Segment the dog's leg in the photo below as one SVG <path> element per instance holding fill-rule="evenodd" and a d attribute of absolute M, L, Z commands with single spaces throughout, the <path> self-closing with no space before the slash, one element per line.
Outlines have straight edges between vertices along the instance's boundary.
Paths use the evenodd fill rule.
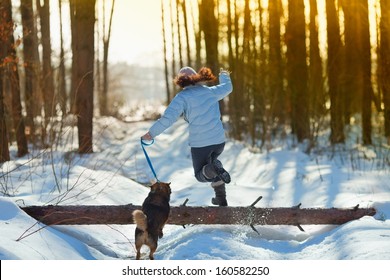
<path fill-rule="evenodd" d="M 161 226 L 159 229 L 158 236 L 160 238 L 164 237 L 163 236 L 163 229 L 166 223 L 166 220 Z"/>
<path fill-rule="evenodd" d="M 136 254 L 136 260 L 139 260 L 140 258 L 141 252 L 140 254 L 141 248 L 144 242 L 143 241 L 143 233 L 138 232 L 136 228 L 135 240 Z"/>
<path fill-rule="evenodd" d="M 157 248 L 157 245 L 154 246 L 153 244 L 150 248 L 150 252 L 149 256 L 150 260 L 154 260 L 154 254 Z"/>
<path fill-rule="evenodd" d="M 150 253 L 149 256 L 150 260 L 154 260 L 154 254 L 157 249 L 158 244 L 157 243 L 158 237 L 156 236 L 151 237 L 150 235 L 148 242 L 149 241 L 147 245 L 148 245 L 150 249 Z"/>
<path fill-rule="evenodd" d="M 137 250 L 136 255 L 136 260 L 139 260 L 140 258 L 140 254 L 141 256 L 140 252 L 142 244 L 141 245 L 136 243 L 136 252 Z"/>

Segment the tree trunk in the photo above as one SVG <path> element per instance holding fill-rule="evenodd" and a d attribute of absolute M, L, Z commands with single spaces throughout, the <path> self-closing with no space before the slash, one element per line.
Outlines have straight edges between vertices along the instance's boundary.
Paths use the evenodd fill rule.
<path fill-rule="evenodd" d="M 262 70 L 260 67 L 261 62 L 260 59 L 260 54 L 264 45 L 263 44 L 263 37 L 260 38 L 260 48 L 257 39 L 260 32 L 261 35 L 262 31 L 258 32 L 258 28 L 262 28 L 262 24 L 257 24 L 256 19 L 258 14 L 262 18 L 262 10 L 261 3 L 256 3 L 246 0 L 244 8 L 244 19 L 243 46 L 241 59 L 245 61 L 244 72 L 240 73 L 241 75 L 245 77 L 244 82 L 244 102 L 246 125 L 246 130 L 250 138 L 252 146 L 256 146 L 259 137 L 258 136 L 259 126 L 263 125 L 262 116 L 264 116 L 263 105 L 263 92 L 264 85 L 262 81 L 264 78 Z M 260 5 L 253 9 L 254 10 L 259 11 L 259 13 L 253 14 L 250 3 Z"/>
<path fill-rule="evenodd" d="M 58 73 L 58 94 L 59 102 L 62 113 L 62 117 L 64 117 L 67 113 L 67 103 L 66 82 L 65 75 L 66 77 L 65 68 L 65 54 L 64 49 L 63 30 L 62 17 L 63 19 L 62 12 L 62 0 L 58 0 L 59 11 L 60 19 L 60 63 Z"/>
<path fill-rule="evenodd" d="M 264 144 L 263 138 L 266 128 L 264 120 L 265 112 L 265 73 L 266 71 L 264 61 L 265 57 L 264 46 L 264 28 L 262 20 L 265 13 L 260 0 L 257 3 L 256 14 L 254 14 L 260 18 L 258 23 L 255 19 L 252 24 L 251 45 L 251 56 L 249 60 L 251 65 L 251 84 L 252 90 L 251 94 L 252 104 L 250 108 L 252 125 L 251 127 L 252 145 L 257 147 L 260 139 Z M 256 41 L 260 38 L 260 42 Z"/>
<path fill-rule="evenodd" d="M 325 115 L 325 107 L 326 99 L 324 95 L 324 83 L 322 67 L 322 60 L 320 54 L 319 44 L 318 23 L 317 16 L 318 18 L 317 0 L 310 0 L 310 54 L 309 77 L 310 109 L 310 113 L 311 117 L 314 117 L 318 124 L 318 119 Z"/>
<path fill-rule="evenodd" d="M 384 107 L 385 127 L 385 135 L 390 143 L 390 78 L 389 80 L 390 74 L 390 0 L 380 0 L 381 8 L 380 33 L 380 44 L 379 51 L 380 55 L 379 59 L 380 71 L 380 82 L 383 98 Z"/>
<path fill-rule="evenodd" d="M 194 10 L 195 10 L 193 6 L 192 7 L 193 3 L 192 0 L 190 3 L 192 8 L 191 10 L 191 14 L 192 18 L 193 26 L 195 41 L 195 63 L 196 69 L 199 69 L 201 66 L 202 65 L 201 60 L 201 32 L 199 24 L 196 24 L 195 14 Z M 200 19 L 199 15 L 200 5 L 198 0 L 197 10 L 198 8 L 198 20 Z"/>
<path fill-rule="evenodd" d="M 41 4 L 42 1 L 36 1 L 38 10 L 39 11 L 41 30 L 42 54 L 43 69 L 42 70 L 42 83 L 45 117 L 46 121 L 45 125 L 48 125 L 48 121 L 50 117 L 54 115 L 55 104 L 54 97 L 54 88 L 53 71 L 51 62 L 52 52 L 51 45 L 50 10 L 50 0 L 44 0 L 44 5 Z"/>
<path fill-rule="evenodd" d="M 18 157 L 22 157 L 28 153 L 28 149 L 27 140 L 25 132 L 25 127 L 24 118 L 22 112 L 21 98 L 20 85 L 20 81 L 17 63 L 16 60 L 16 53 L 15 49 L 11 48 L 10 47 L 11 55 L 14 59 L 8 66 L 8 73 L 10 82 L 12 98 L 12 112 L 13 126 L 15 131 L 18 150 L 17 155 Z M 12 39 L 11 44 L 14 44 Z"/>
<path fill-rule="evenodd" d="M 5 112 L 4 99 L 3 97 L 4 95 L 3 87 L 4 88 L 3 84 L 4 70 L 3 66 L 0 65 L 0 165 L 2 163 L 10 160 L 8 136 Z M 3 61 L 3 56 L 0 54 L 0 63 L 1 65 Z M 0 45 L 0 52 L 1 54 L 2 51 L 2 47 Z"/>
<path fill-rule="evenodd" d="M 174 22 L 174 12 L 173 1 L 169 1 L 170 15 L 170 21 L 171 37 L 171 41 L 172 57 L 171 61 L 172 65 L 172 71 L 174 77 L 177 73 L 176 66 L 176 46 L 175 41 Z M 172 93 L 169 97 L 167 101 L 167 104 L 169 104 L 173 98 L 175 94 L 175 88 L 173 84 L 173 88 Z"/>
<path fill-rule="evenodd" d="M 287 68 L 288 86 L 291 96 L 291 121 L 293 133 L 297 136 L 298 142 L 301 142 L 310 136 L 309 109 L 308 88 L 308 69 L 306 61 L 306 38 L 305 33 L 306 31 L 304 9 L 304 0 L 289 0 L 288 7 L 288 20 L 286 34 L 285 38 L 287 47 Z"/>
<path fill-rule="evenodd" d="M 161 0 L 161 21 L 162 27 L 163 47 L 164 64 L 165 82 L 167 98 L 166 99 L 168 103 L 170 102 L 171 92 L 170 81 L 168 68 L 167 49 L 166 31 L 165 26 L 165 15 L 164 0 Z"/>
<path fill-rule="evenodd" d="M 349 124 L 352 114 L 360 111 L 360 106 L 359 106 L 362 94 L 362 73 L 360 65 L 361 58 L 359 52 L 360 54 L 361 39 L 358 33 L 359 27 L 359 16 L 357 8 L 361 3 L 358 1 L 352 1 L 344 0 L 340 2 L 344 15 L 344 29 L 345 53 L 344 60 L 345 70 L 343 74 L 343 97 L 341 100 L 343 108 L 344 114 L 343 113 L 344 124 Z"/>
<path fill-rule="evenodd" d="M 230 24 L 233 28 L 233 45 L 232 50 L 233 64 L 231 77 L 234 82 L 234 93 L 229 95 L 229 103 L 230 109 L 229 114 L 229 118 L 231 125 L 231 129 L 232 137 L 237 140 L 241 141 L 244 135 L 245 129 L 244 131 L 243 117 L 245 108 L 244 107 L 243 100 L 245 92 L 244 91 L 244 78 L 245 78 L 243 74 L 244 62 L 239 51 L 241 46 L 240 45 L 240 30 L 239 25 L 240 17 L 242 16 L 238 10 L 237 0 L 234 0 L 234 12 L 232 13 L 229 9 L 228 12 L 232 14 L 233 21 L 234 22 Z"/>
<path fill-rule="evenodd" d="M 20 82 L 17 62 L 16 49 L 18 43 L 15 44 L 13 29 L 9 31 L 8 36 L 8 40 L 6 43 L 6 47 L 7 51 L 6 54 L 8 57 L 8 62 L 6 63 L 7 75 L 9 77 L 11 93 L 12 97 L 12 116 L 13 124 L 16 135 L 16 139 L 17 143 L 18 151 L 17 155 L 20 157 L 26 155 L 28 152 L 27 139 L 25 133 L 25 128 L 24 119 L 22 113 L 21 97 L 20 88 Z M 12 12 L 12 4 L 10 0 L 8 0 L 1 6 L 4 7 L 3 15 L 6 21 L 9 25 L 13 27 Z"/>
<path fill-rule="evenodd" d="M 105 24 L 105 16 L 103 16 L 103 24 L 104 28 L 103 33 L 103 90 L 100 97 L 101 97 L 99 101 L 100 109 L 100 115 L 102 116 L 106 116 L 109 114 L 108 105 L 108 56 L 110 40 L 112 27 L 112 22 L 115 4 L 115 0 L 113 0 L 110 12 L 108 31 L 106 35 Z M 105 14 L 105 10 L 104 8 L 103 14 Z"/>
<path fill-rule="evenodd" d="M 77 28 L 75 41 L 76 45 L 75 53 L 77 64 L 77 85 L 76 98 L 78 126 L 79 153 L 84 154 L 93 152 L 92 137 L 93 139 L 93 106 L 94 100 L 93 96 L 94 84 L 93 78 L 94 70 L 94 36 L 95 14 L 95 0 L 77 0 L 74 2 L 75 14 L 74 13 L 75 27 Z"/>
<path fill-rule="evenodd" d="M 296 226 L 308 224 L 342 224 L 352 220 L 358 219 L 367 215 L 372 216 L 376 214 L 376 210 L 372 208 L 360 209 L 356 207 L 353 209 L 336 209 L 338 208 L 324 209 L 314 208 L 302 209 L 298 207 L 286 208 L 256 208 L 252 206 L 248 207 L 194 207 L 180 206 L 178 207 L 171 207 L 171 211 L 167 223 L 177 225 L 200 224 L 222 224 L 257 225 L 296 225 Z M 97 224 L 133 224 L 131 212 L 142 207 L 127 204 L 122 206 L 31 206 L 21 208 L 29 215 L 41 222 L 47 225 L 58 225 Z"/>
<path fill-rule="evenodd" d="M 269 80 L 267 60 L 266 40 L 265 36 L 266 30 L 263 21 L 265 14 L 265 10 L 262 6 L 262 1 L 258 0 L 258 4 L 259 24 L 259 30 L 260 42 L 258 51 L 259 55 L 258 76 L 255 78 L 256 82 L 257 88 L 254 99 L 255 104 L 254 106 L 256 114 L 256 118 L 257 122 L 261 124 L 261 128 L 260 132 L 258 132 L 261 143 L 260 147 L 262 147 L 266 144 L 267 138 L 270 132 L 271 120 L 269 117 L 270 109 L 271 108 L 267 108 L 267 103 L 268 97 L 267 92 L 268 78 Z"/>
<path fill-rule="evenodd" d="M 287 117 L 287 98 L 283 86 L 284 80 L 282 52 L 281 39 L 281 23 L 280 23 L 283 13 L 282 2 L 279 0 L 269 1 L 268 12 L 269 10 L 269 67 L 268 65 L 269 73 L 269 88 L 272 119 L 277 119 L 279 124 L 285 124 Z"/>
<path fill-rule="evenodd" d="M 233 15 L 231 7 L 231 0 L 226 0 L 227 10 L 227 33 L 228 55 L 228 60 L 230 68 L 232 72 L 231 76 L 232 76 L 234 80 L 237 75 L 236 69 L 237 69 L 235 53 L 233 46 L 233 28 L 232 30 L 233 23 L 232 19 Z M 237 85 L 235 82 L 234 87 L 234 91 L 238 93 L 229 95 L 229 101 L 228 106 L 229 114 L 229 118 L 231 129 L 230 136 L 238 140 L 240 134 L 239 117 L 239 111 L 237 102 L 240 100 L 238 95 L 239 91 L 237 91 Z"/>
<path fill-rule="evenodd" d="M 180 0 L 176 0 L 176 23 L 177 33 L 178 39 L 177 37 L 178 43 L 178 47 L 179 61 L 179 65 L 181 69 L 184 65 L 183 61 L 182 48 L 181 28 L 180 11 Z"/>
<path fill-rule="evenodd" d="M 371 49 L 370 38 L 369 15 L 368 0 L 364 0 L 359 3 L 358 7 L 361 23 L 360 35 L 362 39 L 361 52 L 360 58 L 361 57 L 362 80 L 363 84 L 362 89 L 363 89 L 362 96 L 361 111 L 362 109 L 362 136 L 364 145 L 372 145 L 371 131 L 372 132 L 371 116 L 372 112 L 373 90 L 371 78 Z"/>
<path fill-rule="evenodd" d="M 0 25 L 4 28 L 0 36 L 0 163 L 2 163 L 10 160 L 8 141 L 8 135 L 6 117 L 4 99 L 5 91 L 4 93 L 5 85 L 4 87 L 5 64 L 5 60 L 7 56 L 7 50 L 6 46 L 8 39 L 8 34 L 6 33 L 13 31 L 13 26 L 11 27 L 9 23 L 4 15 L 5 13 L 4 8 L 5 10 L 5 0 L 0 0 Z M 12 30 L 7 30 L 10 28 Z"/>
<path fill-rule="evenodd" d="M 39 84 L 38 79 L 40 71 L 39 70 L 40 66 L 39 59 L 38 46 L 33 5 L 32 0 L 21 0 L 21 12 L 23 28 L 23 51 L 24 59 L 25 81 L 25 96 L 26 118 L 26 127 L 32 143 L 35 143 L 35 130 L 34 117 L 36 116 L 40 102 L 38 97 L 39 95 L 38 88 L 39 90 Z"/>
<path fill-rule="evenodd" d="M 4 76 L 5 70 L 4 72 L 6 53 L 6 43 L 9 37 L 5 34 L 0 36 L 0 163 L 2 163 L 10 160 L 9 147 L 8 134 L 6 121 L 6 117 L 4 99 Z M 8 26 L 6 21 L 4 17 L 0 17 L 0 25 L 4 26 L 4 27 Z M 0 0 L 1 5 L 0 7 L 4 6 L 4 0 Z M 6 28 L 4 28 L 3 32 L 6 33 Z M 3 11 L 0 9 L 1 13 Z"/>
<path fill-rule="evenodd" d="M 215 14 L 215 4 L 214 0 L 202 0 L 199 13 L 200 13 L 200 28 L 204 35 L 205 48 L 206 52 L 206 66 L 210 68 L 213 73 L 218 73 L 218 23 Z"/>
<path fill-rule="evenodd" d="M 330 139 L 332 144 L 343 143 L 345 139 L 344 132 L 342 102 L 341 103 L 342 97 L 340 89 L 340 81 L 341 55 L 342 48 L 340 36 L 340 29 L 338 17 L 336 11 L 335 0 L 326 0 L 327 29 L 328 47 L 328 61 L 327 67 L 329 90 L 330 100 L 331 106 L 330 110 L 331 116 L 331 134 Z"/>
<path fill-rule="evenodd" d="M 186 49 L 187 61 L 187 65 L 192 65 L 191 56 L 191 48 L 189 34 L 188 27 L 189 29 L 188 22 L 187 9 L 186 5 L 186 1 L 185 0 L 181 2 L 181 8 L 183 13 L 184 27 L 186 39 Z"/>
<path fill-rule="evenodd" d="M 72 41 L 71 45 L 72 53 L 71 75 L 70 96 L 70 111 L 72 114 L 76 114 L 76 92 L 78 87 L 77 80 L 77 30 L 75 16 L 76 11 L 75 10 L 75 4 L 77 0 L 69 0 L 70 21 L 71 25 L 71 35 Z"/>

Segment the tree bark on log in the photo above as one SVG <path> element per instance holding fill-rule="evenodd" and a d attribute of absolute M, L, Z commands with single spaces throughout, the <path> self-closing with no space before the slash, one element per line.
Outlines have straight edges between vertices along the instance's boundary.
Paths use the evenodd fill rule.
<path fill-rule="evenodd" d="M 297 226 L 309 224 L 334 224 L 339 225 L 349 221 L 358 219 L 364 216 L 372 216 L 376 214 L 375 208 L 367 208 L 363 209 L 356 207 L 349 209 L 331 208 L 327 209 L 315 208 L 299 208 L 299 206 L 288 208 L 257 208 L 252 206 L 246 207 L 198 207 L 178 206 L 171 208 L 170 216 L 167 223 L 177 225 L 200 224 L 263 225 L 293 225 Z M 67 225 L 90 224 L 133 224 L 131 213 L 137 209 L 141 209 L 141 206 L 129 205 L 123 205 L 119 206 L 30 206 L 22 208 L 25 212 L 37 220 L 47 225 Z"/>

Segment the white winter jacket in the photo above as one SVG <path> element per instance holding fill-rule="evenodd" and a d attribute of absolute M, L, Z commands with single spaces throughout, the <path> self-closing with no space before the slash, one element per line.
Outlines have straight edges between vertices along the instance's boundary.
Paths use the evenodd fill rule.
<path fill-rule="evenodd" d="M 150 135 L 154 138 L 168 128 L 183 114 L 185 119 L 189 125 L 189 146 L 194 147 L 203 147 L 218 144 L 225 142 L 225 134 L 221 120 L 221 116 L 219 108 L 219 101 L 232 92 L 232 85 L 229 74 L 223 72 L 219 74 L 219 85 L 209 87 L 202 85 L 195 85 L 186 87 L 176 95 L 167 108 L 160 119 L 153 124 L 149 131 Z"/>

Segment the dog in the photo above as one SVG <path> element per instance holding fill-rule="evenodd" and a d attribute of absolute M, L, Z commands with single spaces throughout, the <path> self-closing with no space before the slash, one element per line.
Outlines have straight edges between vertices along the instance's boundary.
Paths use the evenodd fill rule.
<path fill-rule="evenodd" d="M 154 254 L 158 245 L 158 239 L 163 237 L 163 228 L 170 214 L 170 203 L 169 205 L 171 190 L 170 183 L 157 182 L 151 186 L 150 185 L 151 190 L 142 205 L 142 210 L 135 210 L 132 214 L 134 223 L 136 224 L 135 235 L 136 259 L 140 260 L 140 252 L 142 245 L 147 245 L 150 250 L 149 259 L 154 261 Z"/>

